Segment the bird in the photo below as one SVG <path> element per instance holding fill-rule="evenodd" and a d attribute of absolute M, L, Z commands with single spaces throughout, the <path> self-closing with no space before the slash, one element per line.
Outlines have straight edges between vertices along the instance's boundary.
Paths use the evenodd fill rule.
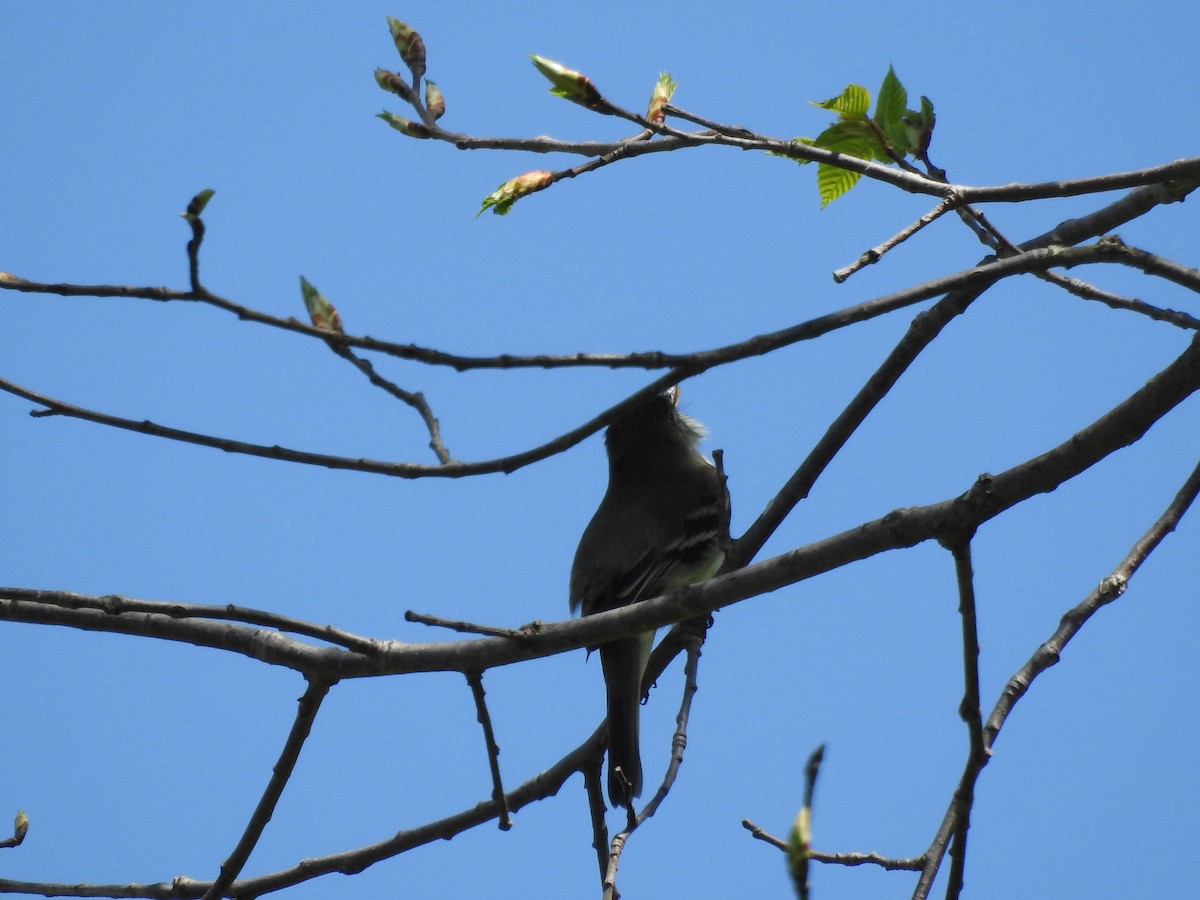
<path fill-rule="evenodd" d="M 569 607 L 585 616 L 626 606 L 714 576 L 724 559 L 728 530 L 727 499 L 723 476 L 696 448 L 706 432 L 702 425 L 678 410 L 678 387 L 673 387 L 611 421 L 604 438 L 609 472 L 607 490 L 580 540 L 570 572 Z M 639 723 L 642 683 L 654 635 L 654 631 L 602 643 L 598 647 L 606 690 L 608 757 L 608 796 L 613 807 L 632 809 L 632 800 L 641 794 L 643 779 L 639 741 Z"/>

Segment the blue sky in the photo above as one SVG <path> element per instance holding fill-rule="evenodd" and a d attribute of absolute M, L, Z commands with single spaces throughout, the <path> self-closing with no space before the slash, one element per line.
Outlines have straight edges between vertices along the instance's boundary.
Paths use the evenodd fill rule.
<path fill-rule="evenodd" d="M 974 264 L 984 251 L 949 217 L 841 287 L 829 275 L 925 212 L 933 202 L 870 183 L 821 211 L 810 168 L 723 148 L 656 155 L 555 185 L 501 217 L 474 217 L 482 198 L 510 176 L 578 161 L 405 140 L 373 116 L 402 106 L 373 84 L 375 66 L 398 67 L 384 16 L 404 18 L 423 34 L 451 129 L 482 135 L 617 138 L 628 129 L 550 96 L 526 55 L 534 51 L 586 72 L 615 102 L 641 109 L 660 70 L 679 80 L 678 106 L 781 137 L 817 134 L 827 119 L 810 105 L 855 80 L 875 91 L 888 67 L 937 106 L 935 159 L 963 184 L 1039 181 L 1142 168 L 1197 153 L 1200 126 L 1189 111 L 1199 13 L 1155 0 L 1097 14 L 1093 5 L 860 4 L 851 11 L 814 4 L 484 4 L 198 4 L 9 2 L 1 8 L 0 269 L 34 280 L 186 286 L 184 205 L 201 188 L 213 188 L 201 272 L 212 291 L 277 315 L 303 317 L 297 278 L 304 274 L 338 306 L 348 331 L 470 354 L 704 349 L 784 326 Z M 263 608 L 377 637 L 423 642 L 448 636 L 403 621 L 407 609 L 505 626 L 566 617 L 566 580 L 576 540 L 604 489 L 600 439 L 509 476 L 409 482 L 240 457 L 58 418 L 30 419 L 28 402 L 0 394 L 0 583 Z M 799 804 L 803 760 L 820 741 L 829 745 L 814 812 L 817 848 L 916 856 L 932 838 L 965 758 L 957 603 L 949 554 L 923 544 L 723 610 L 705 647 L 683 774 L 662 811 L 629 843 L 619 882 L 626 897 L 788 895 L 783 859 L 741 829 L 745 817 L 782 836 Z M 230 655 L 147 640 L 10 624 L 0 627 L 6 756 L 0 771 L 0 821 L 24 808 L 32 824 L 24 846 L 0 853 L 0 878 L 125 883 L 213 876 L 241 832 L 290 724 L 301 679 Z M 1195 512 L 1137 574 L 1126 597 L 1100 613 L 1015 710 L 979 783 L 967 876 L 968 896 L 1186 896 L 1198 894 L 1194 702 L 1200 629 L 1195 599 Z M 1026 277 L 995 290 L 949 327 L 877 409 L 764 551 L 764 558 L 906 506 L 940 501 L 1071 436 L 1167 365 L 1187 342 L 1177 329 L 1068 297 Z M 4 293 L 0 377 L 82 406 L 223 436 L 358 457 L 433 462 L 420 421 L 315 341 L 242 322 L 210 307 Z M 468 691 L 457 675 L 346 683 L 334 689 L 247 875 L 361 845 L 487 798 L 487 769 Z M 1192 397 L 1135 446 L 982 528 L 975 543 L 985 710 L 1008 678 L 1159 515 L 1194 466 L 1200 402 Z M 737 532 L 746 527 L 908 326 L 909 310 L 685 383 L 682 403 L 725 452 Z M 378 865 L 352 880 L 333 875 L 291 891 L 291 897 L 587 896 L 597 885 L 584 793 L 576 778 L 555 798 L 520 812 L 509 834 L 486 827 Z M 383 359 L 380 370 L 431 400 L 452 453 L 470 461 L 518 451 L 576 426 L 650 379 L 630 370 L 456 373 Z M 588 735 L 603 713 L 599 665 L 577 652 L 487 673 L 506 782 L 529 779 Z M 1119 230 L 1125 241 L 1195 265 L 1195 199 Z M 818 899 L 909 895 L 910 875 L 818 866 L 812 878 Z M 1116 196 L 987 208 L 993 223 L 1020 241 Z M 676 666 L 644 709 L 647 770 L 665 763 L 681 679 Z M 1196 313 L 1194 297 L 1114 268 L 1079 274 L 1109 289 Z"/>

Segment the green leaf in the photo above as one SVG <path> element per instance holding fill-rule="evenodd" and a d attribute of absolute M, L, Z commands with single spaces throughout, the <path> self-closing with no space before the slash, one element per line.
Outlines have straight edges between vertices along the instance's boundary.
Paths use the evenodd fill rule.
<path fill-rule="evenodd" d="M 842 121 L 830 126 L 823 131 L 810 143 L 814 146 L 839 152 L 850 152 L 842 149 L 841 145 L 848 143 L 858 144 L 865 143 L 875 145 L 879 144 L 876 135 L 870 123 L 864 120 L 857 121 Z M 874 154 L 869 154 L 862 158 L 872 158 Z M 852 155 L 863 155 L 858 152 Z"/>
<path fill-rule="evenodd" d="M 865 116 L 870 106 L 870 95 L 868 90 L 860 85 L 850 84 L 838 95 L 825 101 L 811 101 L 812 105 L 837 112 L 843 118 L 861 118 Z"/>
<path fill-rule="evenodd" d="M 820 162 L 818 169 L 817 183 L 822 208 L 849 191 L 858 181 L 861 176 L 858 173 Z"/>
<path fill-rule="evenodd" d="M 890 65 L 878 95 L 873 120 L 887 138 L 893 148 L 901 154 L 907 153 L 911 146 L 904 120 L 907 104 L 907 92 L 895 74 L 893 69 Z"/>

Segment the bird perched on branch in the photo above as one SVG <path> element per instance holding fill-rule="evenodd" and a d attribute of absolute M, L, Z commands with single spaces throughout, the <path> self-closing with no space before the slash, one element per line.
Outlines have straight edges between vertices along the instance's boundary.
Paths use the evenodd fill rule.
<path fill-rule="evenodd" d="M 570 607 L 585 616 L 625 606 L 710 578 L 722 564 L 727 526 L 726 494 L 720 473 L 696 448 L 705 432 L 702 425 L 677 410 L 678 388 L 673 388 L 622 415 L 608 426 L 605 438 L 609 472 L 608 488 L 577 547 L 570 578 Z M 627 806 L 641 793 L 643 782 L 639 743 L 639 717 L 643 678 L 654 634 L 650 633 L 605 642 L 598 647 L 607 691 L 608 750 L 608 795 L 614 807 Z"/>

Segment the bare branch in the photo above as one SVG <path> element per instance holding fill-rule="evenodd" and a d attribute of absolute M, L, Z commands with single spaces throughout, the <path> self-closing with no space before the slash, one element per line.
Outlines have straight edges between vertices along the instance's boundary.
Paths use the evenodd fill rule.
<path fill-rule="evenodd" d="M 405 612 L 405 621 L 437 627 L 446 628 L 457 632 L 475 634 L 492 637 L 498 637 L 514 639 L 528 636 L 535 629 L 529 625 L 519 629 L 503 628 L 487 625 L 476 624 L 460 620 L 452 620 L 426 614 L 418 613 L 410 610 Z"/>
<path fill-rule="evenodd" d="M 296 717 L 265 790 L 239 842 L 221 867 L 220 874 L 203 894 L 202 900 L 219 900 L 239 875 L 271 817 L 298 760 L 300 752 L 311 731 L 312 724 L 330 687 L 329 683 L 310 680 L 304 695 L 300 698 Z"/>
<path fill-rule="evenodd" d="M 735 543 L 725 565 L 726 570 L 737 568 L 752 559 L 769 537 L 795 506 L 805 498 L 827 465 L 916 357 L 950 320 L 962 312 L 978 295 L 983 288 L 964 285 L 916 318 L 900 342 L 838 417 L 784 486 L 750 527 Z M 1086 216 L 1061 223 L 1054 229 L 1019 245 L 1024 255 L 1000 261 L 1010 263 L 1042 248 L 1076 243 L 1096 236 L 1142 215 L 1159 203 L 1174 202 L 1182 198 L 1173 191 L 1164 193 L 1156 186 L 1135 190 L 1111 204 Z M 1120 243 L 1100 242 L 1113 255 L 1129 250 Z M 1188 193 L 1200 185 L 1199 181 L 1187 188 Z"/>
<path fill-rule="evenodd" d="M 1043 272 L 1038 277 L 1084 299 L 1097 301 L 1115 309 L 1120 309 L 1137 313 L 1157 321 L 1162 321 L 1190 330 L 1200 330 L 1200 320 L 1186 313 L 1171 309 L 1163 309 L 1137 299 L 1123 297 L 1104 290 L 1078 279 L 1051 272 Z"/>
<path fill-rule="evenodd" d="M 340 646 L 369 657 L 375 655 L 381 647 L 380 641 L 341 630 L 329 625 L 319 625 L 272 612 L 243 607 L 231 604 L 223 606 L 133 599 L 113 594 L 101 596 L 86 595 L 72 592 L 0 587 L 0 594 L 6 598 L 66 609 L 91 609 L 116 617 L 137 613 L 144 613 L 176 619 L 200 619 L 237 622 L 309 637 Z"/>
<path fill-rule="evenodd" d="M 465 674 L 471 690 L 476 709 L 477 719 L 483 730 L 493 788 L 492 799 L 499 809 L 498 818 L 498 826 L 501 831 L 511 830 L 512 822 L 507 804 L 499 767 L 499 757 L 500 749 L 495 739 L 491 718 L 487 708 L 481 673 L 472 671 Z"/>
<path fill-rule="evenodd" d="M 968 729 L 969 749 L 967 764 L 953 797 L 954 825 L 950 846 L 951 866 L 946 895 L 948 900 L 952 900 L 961 894 L 965 869 L 967 841 L 974 798 L 974 786 L 989 757 L 983 738 L 979 678 L 979 649 L 973 572 L 969 534 L 947 543 L 954 557 L 962 631 L 964 693 L 959 712 Z M 940 855 L 940 848 L 930 850 L 928 856 Z"/>
<path fill-rule="evenodd" d="M 422 392 L 411 392 L 404 389 L 378 374 L 371 362 L 357 355 L 348 348 L 331 343 L 331 348 L 338 355 L 350 362 L 374 384 L 416 410 L 425 424 L 430 436 L 430 447 L 441 464 L 448 464 L 455 461 L 442 440 L 439 421 L 434 415 Z"/>
<path fill-rule="evenodd" d="M 24 812 L 18 811 L 14 818 L 14 826 L 12 836 L 0 840 L 0 849 L 14 848 L 22 844 L 28 832 L 28 818 Z"/>
<path fill-rule="evenodd" d="M 957 198 L 950 196 L 945 198 L 931 210 L 887 240 L 863 253 L 857 261 L 833 272 L 833 280 L 839 284 L 844 282 L 853 274 L 866 266 L 875 264 L 888 252 L 952 209 L 957 202 Z"/>
<path fill-rule="evenodd" d="M 1064 615 L 1057 629 L 1009 681 L 988 718 L 984 731 L 986 746 L 990 749 L 1012 709 L 1039 675 L 1059 661 L 1062 651 L 1083 626 L 1098 610 L 1123 594 L 1130 579 L 1150 554 L 1174 528 L 1200 492 L 1200 465 L 1198 465 L 1162 515 L 1136 543 L 1119 565 L 1083 600 Z"/>
<path fill-rule="evenodd" d="M 1200 388 L 1200 339 L 1198 335 L 1178 358 L 1120 404 L 1055 448 L 995 476 L 982 476 L 963 496 L 925 506 L 896 510 L 879 519 L 706 582 L 681 588 L 661 597 L 575 620 L 546 624 L 523 640 L 495 638 L 434 644 L 379 643 L 372 657 L 333 648 L 314 648 L 273 632 L 263 632 L 228 624 L 174 619 L 167 611 L 118 617 L 91 609 L 65 609 L 0 589 L 0 620 L 61 624 L 93 630 L 157 637 L 239 652 L 262 661 L 285 665 L 329 680 L 411 672 L 482 670 L 641 633 L 711 613 L 715 609 L 756 596 L 882 552 L 964 534 L 1035 494 L 1051 491 L 1115 451 L 1138 440 L 1160 418 Z"/>
<path fill-rule="evenodd" d="M 609 840 L 606 819 L 607 807 L 604 799 L 601 774 L 604 748 L 604 743 L 599 743 L 595 757 L 584 763 L 581 770 L 583 775 L 593 835 L 592 845 L 597 855 L 600 879 L 602 884 L 608 868 L 608 852 Z M 606 729 L 606 723 L 601 727 Z"/>
<path fill-rule="evenodd" d="M 161 425 L 145 420 L 138 421 L 83 408 L 34 392 L 1 378 L 0 389 L 47 408 L 30 414 L 37 417 L 60 415 L 136 432 L 241 454 L 336 469 L 341 469 L 407 478 L 436 477 L 453 478 L 502 472 L 506 474 L 567 449 L 604 427 L 614 416 L 696 373 L 683 370 L 672 370 L 592 420 L 540 446 L 510 456 L 477 463 L 452 462 L 441 465 L 425 465 L 413 463 L 391 463 L 362 458 L 356 459 L 251 443 L 188 431 Z"/>

